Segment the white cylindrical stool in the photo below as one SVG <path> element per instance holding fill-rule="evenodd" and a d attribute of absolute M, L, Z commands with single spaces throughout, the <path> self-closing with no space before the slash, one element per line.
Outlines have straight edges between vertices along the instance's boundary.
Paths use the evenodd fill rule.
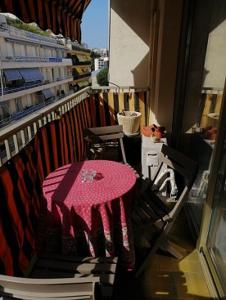
<path fill-rule="evenodd" d="M 162 148 L 163 144 L 167 144 L 167 142 L 166 138 L 162 138 L 159 142 L 153 142 L 151 138 L 146 136 L 142 135 L 142 149 L 141 153 L 142 169 L 143 178 L 149 178 L 153 180 L 155 176 L 159 166 L 159 154 Z"/>

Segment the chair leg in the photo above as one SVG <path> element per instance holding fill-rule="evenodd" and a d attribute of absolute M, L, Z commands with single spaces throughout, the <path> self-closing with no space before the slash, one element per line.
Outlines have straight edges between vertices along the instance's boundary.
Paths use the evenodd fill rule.
<path fill-rule="evenodd" d="M 124 146 L 122 138 L 120 138 L 120 145 L 122 154 L 123 162 L 126 164 L 127 163 L 126 158 Z"/>
<path fill-rule="evenodd" d="M 150 259 L 156 252 L 161 245 L 162 239 L 165 239 L 165 236 L 164 231 L 162 231 L 159 236 L 155 242 L 155 243 L 152 248 L 151 248 L 141 264 L 138 268 L 138 269 L 135 274 L 135 276 L 136 278 L 140 276 L 144 271 Z"/>
<path fill-rule="evenodd" d="M 160 247 L 163 251 L 167 252 L 175 258 L 178 259 L 182 259 L 186 254 L 186 250 L 183 248 L 179 246 L 175 243 L 169 240 L 170 239 L 165 239 L 165 240 L 161 242 L 161 246 Z"/>

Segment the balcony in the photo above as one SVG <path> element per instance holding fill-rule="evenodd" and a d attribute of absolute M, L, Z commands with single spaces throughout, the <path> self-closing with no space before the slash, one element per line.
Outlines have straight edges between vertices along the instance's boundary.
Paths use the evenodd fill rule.
<path fill-rule="evenodd" d="M 116 114 L 123 109 L 137 110 L 142 113 L 141 125 L 157 122 L 167 127 L 174 143 L 181 151 L 200 159 L 199 172 L 185 208 L 185 213 L 181 214 L 172 233 L 172 239 L 178 244 L 184 258 L 176 260 L 162 253 L 153 256 L 144 275 L 138 280 L 129 274 L 120 273 L 116 299 L 127 299 L 129 293 L 131 299 L 198 299 L 212 299 L 210 295 L 217 285 L 216 300 L 221 295 L 225 296 L 225 260 L 219 257 L 218 248 L 222 251 L 224 257 L 225 201 L 221 201 L 220 207 L 218 189 L 223 190 L 222 186 L 225 180 L 225 162 L 223 142 L 225 142 L 225 124 L 220 117 L 221 102 L 224 118 L 226 113 L 225 108 L 225 97 L 222 97 L 223 77 L 225 77 L 224 56 L 219 53 L 218 41 L 224 39 L 214 39 L 218 34 L 218 25 L 225 24 L 221 5 L 212 6 L 201 1 L 177 1 L 172 5 L 171 1 L 127 1 L 113 0 L 111 4 L 110 45 L 111 49 L 110 80 L 118 87 L 92 90 L 88 88 L 47 106 L 0 131 L 1 169 L 0 186 L 3 229 L 0 222 L 0 232 L 7 232 L 7 240 L 0 255 L 3 262 L 0 267 L 3 271 L 7 270 L 9 274 L 21 273 L 27 265 L 34 247 L 34 233 L 37 229 L 37 221 L 40 215 L 41 186 L 44 178 L 55 168 L 73 161 L 82 161 L 85 157 L 85 147 L 83 139 L 83 130 L 87 127 L 111 125 L 116 124 Z M 203 220 L 202 235 L 199 228 L 190 232 L 186 216 L 190 212 L 190 219 L 198 219 L 199 224 Z M 134 158 L 140 162 L 140 153 L 132 151 L 136 148 L 130 145 L 126 148 L 131 165 Z M 208 35 L 211 47 L 204 67 Z M 197 141 L 201 141 L 203 146 L 208 148 L 208 158 L 204 157 L 207 152 L 202 150 Z M 208 84 L 214 77 L 215 72 L 220 83 Z M 190 233 L 201 239 L 197 247 Z M 129 88 L 129 86 L 147 86 L 151 89 Z M 216 128 L 220 128 L 219 139 L 216 139 Z M 215 145 L 214 159 L 210 159 Z M 138 136 L 138 145 L 136 149 L 140 149 L 140 141 Z M 202 89 L 210 85 L 213 89 Z M 204 204 L 206 209 L 202 217 Z M 207 287 L 206 278 L 210 281 Z"/>
<path fill-rule="evenodd" d="M 12 26 L 5 26 L 7 27 L 3 27 L 0 31 L 0 35 L 5 37 L 7 40 L 16 42 L 17 41 L 23 41 L 23 43 L 34 44 L 38 45 L 39 44 L 45 45 L 54 48 L 62 49 L 66 49 L 64 45 L 59 41 L 56 39 L 49 36 L 46 36 L 27 31 L 18 29 L 16 27 Z"/>
<path fill-rule="evenodd" d="M 23 206 L 29 205 L 31 198 L 33 203 L 29 210 L 29 215 L 26 216 L 26 222 L 30 222 L 30 215 L 33 215 L 33 226 L 30 228 L 34 233 L 37 229 L 37 225 L 41 212 L 39 205 L 41 194 L 41 184 L 45 177 L 57 167 L 76 161 L 82 161 L 85 157 L 85 147 L 83 137 L 83 132 L 85 128 L 90 127 L 112 125 L 116 124 L 116 113 L 122 110 L 136 110 L 142 113 L 141 125 L 145 125 L 148 121 L 147 100 L 148 89 L 140 89 L 124 87 L 122 89 L 110 87 L 103 90 L 94 90 L 86 88 L 72 95 L 68 96 L 37 111 L 30 114 L 26 117 L 4 128 L 0 132 L 0 148 L 1 152 L 0 156 L 1 174 L 2 178 L 8 178 L 6 182 L 1 183 L 1 187 L 6 193 L 2 194 L 2 201 L 8 201 L 8 196 L 7 192 L 9 180 L 13 182 L 13 190 L 22 185 L 27 181 L 26 177 L 29 173 L 31 190 L 23 193 L 19 190 L 12 195 L 10 201 L 15 204 L 19 201 L 23 201 Z M 28 237 L 24 228 L 22 234 L 24 237 L 23 243 L 15 245 L 22 254 L 25 244 L 32 245 L 24 258 L 17 262 L 17 257 L 10 258 L 22 272 L 28 263 L 28 259 L 32 254 L 35 249 L 35 234 Z M 192 264 L 194 260 L 198 265 L 198 257 L 191 242 L 189 250 L 191 257 L 186 256 L 180 264 L 174 260 L 170 262 L 177 273 L 185 271 L 187 264 Z M 171 270 L 167 269 L 167 257 L 165 260 L 158 255 L 155 257 L 162 262 L 160 269 L 156 272 L 156 264 L 152 265 L 149 269 L 149 273 L 145 273 L 144 280 L 148 280 L 151 272 L 153 278 L 157 281 L 159 276 L 164 272 L 171 276 Z M 131 283 L 130 276 L 124 274 L 120 279 L 116 292 L 120 300 L 127 294 Z M 134 283 L 134 287 L 143 293 L 153 294 L 157 291 L 155 287 L 153 291 L 145 287 L 139 280 Z M 131 164 L 139 162 L 140 158 L 132 153 L 130 144 L 126 149 L 128 154 L 128 159 Z M 186 229 L 182 224 L 179 225 L 180 231 L 176 235 L 177 239 Z M 57 154 L 59 161 L 52 159 L 53 153 Z M 182 239 L 178 241 L 182 248 L 187 243 L 180 242 L 186 238 Z M 164 292 L 164 282 L 161 287 Z M 20 172 L 20 176 L 16 176 L 17 172 Z M 15 172 L 10 172 L 12 167 Z M 6 237 L 10 240 L 13 236 Z M 140 146 L 138 139 L 138 150 Z"/>
<path fill-rule="evenodd" d="M 3 91 L 3 95 L 1 95 L 1 91 L 0 90 L 1 100 L 4 101 L 9 100 L 24 96 L 24 95 L 33 93 L 41 91 L 45 89 L 47 89 L 63 84 L 73 81 L 73 78 L 69 76 L 64 76 L 66 77 L 61 77 L 56 80 L 57 81 L 52 82 L 46 81 L 48 82 L 44 82 L 25 84 L 23 84 L 25 85 L 14 88 L 4 88 Z"/>
<path fill-rule="evenodd" d="M 31 57 L 19 56 L 11 57 L 9 56 L 2 59 L 2 66 L 1 64 L 2 69 L 8 69 L 25 68 L 46 67 L 59 67 L 70 66 L 73 64 L 72 63 L 71 59 L 64 58 L 58 57 Z"/>
<path fill-rule="evenodd" d="M 8 173 L 11 165 L 16 170 L 30 170 L 34 168 L 38 170 L 38 173 L 32 171 L 31 183 L 34 189 L 23 195 L 23 202 L 25 206 L 29 204 L 34 192 L 36 197 L 33 201 L 33 207 L 30 213 L 33 213 L 33 209 L 39 211 L 38 206 L 38 202 L 41 196 L 41 191 L 34 186 L 41 183 L 48 174 L 58 166 L 66 164 L 75 161 L 82 161 L 85 157 L 85 146 L 83 138 L 83 132 L 86 127 L 92 127 L 110 125 L 116 124 L 116 114 L 123 109 L 140 111 L 142 113 L 141 126 L 148 123 L 147 98 L 148 90 L 124 87 L 120 88 L 109 88 L 92 90 L 91 88 L 86 88 L 76 93 L 40 109 L 19 120 L 0 130 L 0 162 L 2 173 L 6 172 L 10 178 L 14 183 L 14 188 L 22 184 L 26 181 L 25 176 L 27 171 L 18 177 L 13 172 Z M 139 171 L 140 155 L 140 140 L 139 138 L 134 141 L 125 140 L 128 161 Z M 186 264 L 190 264 L 194 259 L 198 265 L 197 254 L 194 249 L 194 245 L 189 241 L 189 247 L 190 255 L 186 256 L 180 265 L 177 261 L 170 259 L 170 263 L 176 271 L 181 270 L 186 272 Z M 155 264 L 151 268 L 151 276 L 157 280 L 160 275 L 164 272 L 171 275 L 171 269 L 165 269 L 165 265 L 160 261 L 165 260 L 160 254 L 155 257 L 161 265 L 160 270 L 157 271 Z M 131 282 L 130 278 L 125 275 L 120 280 L 121 291 L 117 290 L 120 296 L 119 299 L 126 297 Z M 179 245 L 184 246 L 184 240 L 187 233 L 182 219 L 179 230 L 176 234 L 176 238 Z M 27 266 L 25 261 L 20 261 L 15 256 L 16 263 L 20 270 Z M 60 161 L 49 160 L 53 152 L 59 157 Z M 134 284 L 140 291 L 145 289 L 139 281 Z M 18 201 L 20 196 L 16 192 L 10 201 Z M 34 245 L 34 239 L 27 241 L 25 236 L 24 243 L 28 242 Z M 19 251 L 23 251 L 23 245 L 17 245 Z M 203 95 L 208 98 L 208 91 L 203 91 Z M 136 154 L 130 152 L 132 147 Z M 27 255 L 36 249 L 32 248 Z M 57 131 L 60 127 L 62 131 Z M 31 229 L 36 230 L 35 226 Z M 178 240 L 181 234 L 181 240 Z"/>

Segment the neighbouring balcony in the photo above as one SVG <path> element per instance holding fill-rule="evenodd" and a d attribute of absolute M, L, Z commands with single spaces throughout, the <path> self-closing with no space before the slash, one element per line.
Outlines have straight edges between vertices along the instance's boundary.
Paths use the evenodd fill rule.
<path fill-rule="evenodd" d="M 30 56 L 32 57 L 18 56 L 13 57 L 11 56 L 7 56 L 3 58 L 1 63 L 2 69 L 13 69 L 30 68 L 34 68 L 39 67 L 37 68 L 48 67 L 61 67 L 70 66 L 73 64 L 72 63 L 71 59 L 67 58 L 57 57 L 50 57 L 46 56 L 42 57 Z"/>
<path fill-rule="evenodd" d="M 45 42 L 49 44 L 53 44 L 59 47 L 62 47 L 62 43 L 59 41 L 49 36 L 40 35 L 35 33 L 19 29 L 16 28 L 16 27 L 8 25 L 8 26 L 1 28 L 0 31 L 7 32 L 10 38 L 11 37 L 21 37 L 25 38 L 29 40 L 33 40 L 37 42 Z"/>
<path fill-rule="evenodd" d="M 3 91 L 3 96 L 2 94 L 1 96 L 2 92 L 1 90 L 0 93 L 2 101 L 6 101 L 12 99 L 13 99 L 24 96 L 24 95 L 42 91 L 46 89 L 48 89 L 52 88 L 56 86 L 62 85 L 73 81 L 73 78 L 69 76 L 59 77 L 56 81 L 51 82 L 48 80 L 47 80 L 43 82 L 35 83 L 25 84 L 16 88 L 4 88 Z"/>
<path fill-rule="evenodd" d="M 60 57 L 46 57 L 26 56 L 17 56 L 13 57 L 9 56 L 7 56 L 1 60 L 4 62 L 37 62 L 62 62 L 64 59 Z M 70 60 L 66 59 L 64 60 L 68 61 Z"/>

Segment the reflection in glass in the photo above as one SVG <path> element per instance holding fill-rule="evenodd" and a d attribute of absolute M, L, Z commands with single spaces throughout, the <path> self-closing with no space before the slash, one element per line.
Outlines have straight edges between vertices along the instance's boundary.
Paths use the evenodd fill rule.
<path fill-rule="evenodd" d="M 216 0 L 213 4 L 211 18 L 209 35 L 203 72 L 202 90 L 200 92 L 200 97 L 196 113 L 195 122 L 192 128 L 186 132 L 190 134 L 192 142 L 192 155 L 199 165 L 199 170 L 195 181 L 190 193 L 188 201 L 188 210 L 195 230 L 198 237 L 201 224 L 203 207 L 205 199 L 206 201 L 209 176 L 212 163 L 212 155 L 215 145 L 218 133 L 219 117 L 222 105 L 223 90 L 226 73 L 226 6 L 226 2 L 221 0 Z"/>
<path fill-rule="evenodd" d="M 216 185 L 213 202 L 214 200 L 213 214 L 211 220 L 210 228 L 208 236 L 207 245 L 212 258 L 219 276 L 221 278 L 223 287 L 225 286 L 226 278 L 226 136 L 225 138 L 224 147 L 220 167 L 218 173 Z"/>

